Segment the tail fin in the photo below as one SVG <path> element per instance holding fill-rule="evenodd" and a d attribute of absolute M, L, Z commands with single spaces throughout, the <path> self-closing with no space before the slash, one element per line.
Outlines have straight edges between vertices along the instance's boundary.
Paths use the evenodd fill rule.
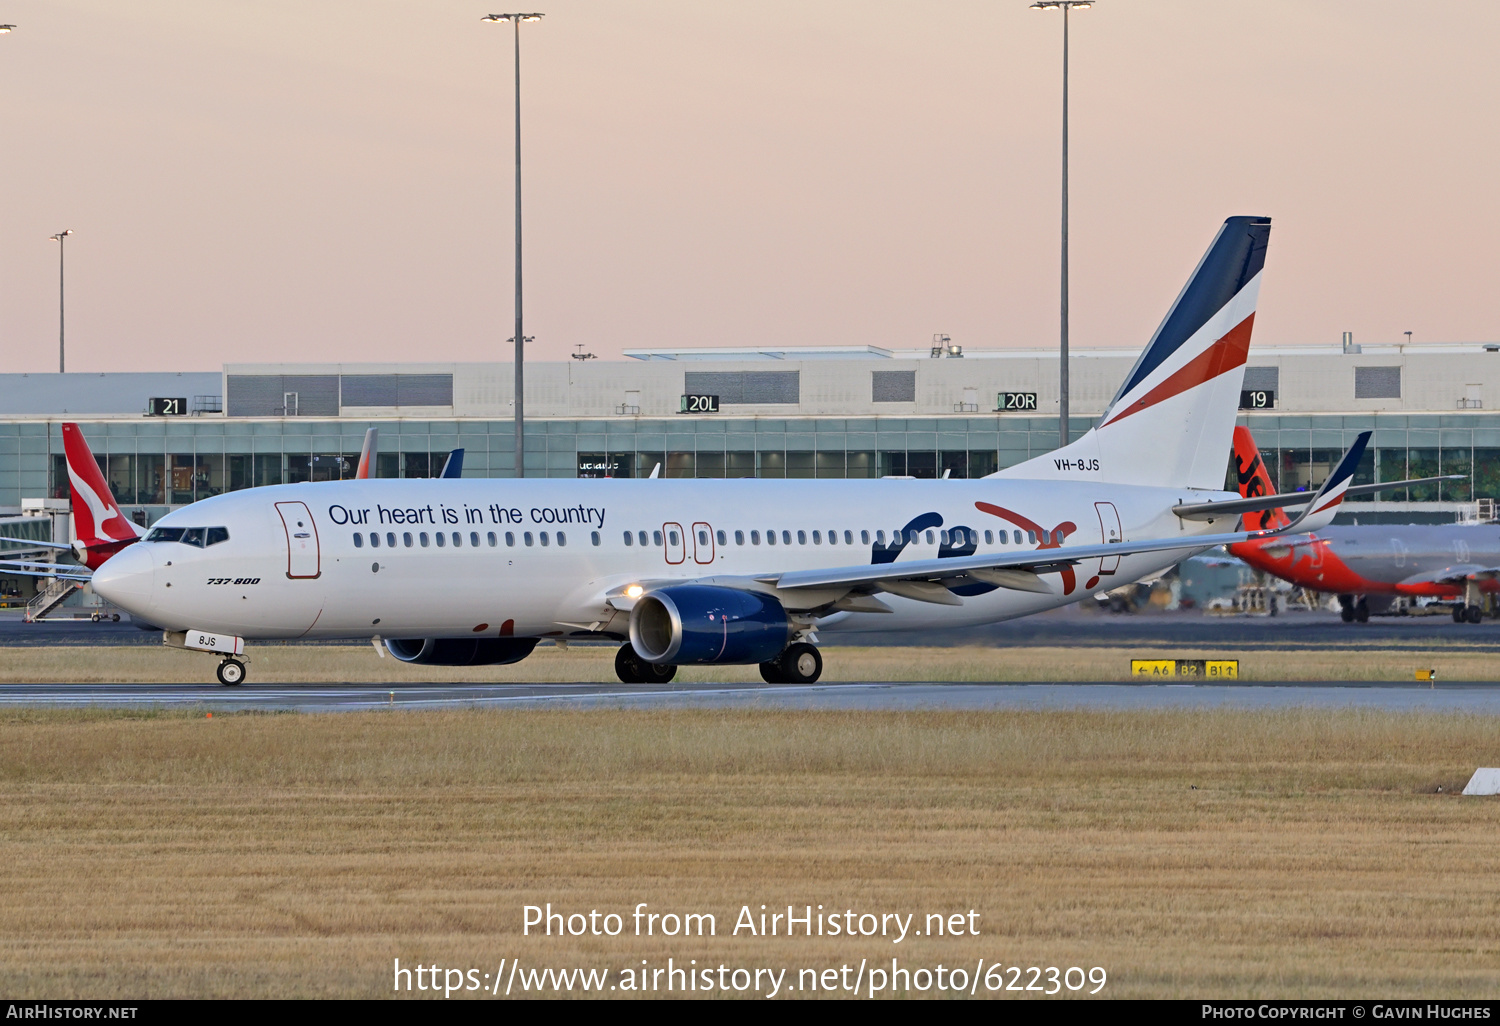
<path fill-rule="evenodd" d="M 1239 216 L 1227 219 L 1097 425 L 1073 445 L 1000 472 L 1001 476 L 1060 478 L 1218 490 L 1223 485 L 1224 455 L 1230 445 L 1270 230 L 1270 218 Z"/>
<path fill-rule="evenodd" d="M 378 428 L 372 426 L 367 430 L 362 450 L 355 475 L 356 479 L 369 479 L 373 466 L 374 456 L 377 450 Z"/>
<path fill-rule="evenodd" d="M 1242 426 L 1236 426 L 1233 433 L 1233 456 L 1240 496 L 1249 498 L 1275 494 L 1269 475 L 1250 430 Z M 1242 518 L 1243 530 L 1272 530 L 1286 527 L 1290 521 L 1283 509 L 1279 508 L 1244 514 Z"/>
<path fill-rule="evenodd" d="M 93 570 L 121 548 L 136 541 L 144 534 L 144 530 L 127 518 L 116 502 L 111 489 L 76 423 L 63 423 L 62 428 L 67 467 L 71 488 L 71 507 L 77 551 L 85 564 Z"/>
<path fill-rule="evenodd" d="M 438 477 L 446 479 L 454 479 L 461 478 L 465 449 L 457 448 L 450 452 Z"/>

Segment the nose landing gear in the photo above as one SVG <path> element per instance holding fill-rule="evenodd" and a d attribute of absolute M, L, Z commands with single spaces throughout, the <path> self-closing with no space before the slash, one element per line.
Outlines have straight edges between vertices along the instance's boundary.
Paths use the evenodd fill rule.
<path fill-rule="evenodd" d="M 219 664 L 216 674 L 220 683 L 226 686 L 236 686 L 242 683 L 246 674 L 245 664 L 240 660 L 232 658 L 226 658 Z"/>

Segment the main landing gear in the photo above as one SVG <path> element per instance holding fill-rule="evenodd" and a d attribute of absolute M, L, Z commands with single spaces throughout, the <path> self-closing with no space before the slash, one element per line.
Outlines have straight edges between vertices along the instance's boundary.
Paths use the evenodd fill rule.
<path fill-rule="evenodd" d="M 656 664 L 641 660 L 630 643 L 626 643 L 618 650 L 615 661 L 616 674 L 621 681 L 628 684 L 665 684 L 674 679 L 678 667 L 673 664 Z"/>
<path fill-rule="evenodd" d="M 761 675 L 768 684 L 811 684 L 819 679 L 822 669 L 822 656 L 814 645 L 804 643 L 796 643 L 789 646 L 775 659 L 759 664 Z"/>
<path fill-rule="evenodd" d="M 228 686 L 236 686 L 242 683 L 246 674 L 245 664 L 240 660 L 232 658 L 226 658 L 219 665 L 217 671 L 217 677 L 221 684 Z"/>
<path fill-rule="evenodd" d="M 1476 624 L 1480 623 L 1482 618 L 1482 608 L 1477 605 L 1458 604 L 1454 606 L 1452 616 L 1455 623 L 1466 623 Z"/>
<path fill-rule="evenodd" d="M 1353 622 L 1367 623 L 1370 615 L 1367 600 L 1363 597 L 1356 599 L 1351 595 L 1339 595 L 1340 611 L 1341 620 L 1346 623 Z"/>

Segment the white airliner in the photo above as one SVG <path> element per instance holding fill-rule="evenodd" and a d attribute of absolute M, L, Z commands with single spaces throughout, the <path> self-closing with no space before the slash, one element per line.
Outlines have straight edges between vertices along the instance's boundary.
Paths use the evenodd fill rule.
<path fill-rule="evenodd" d="M 373 639 L 401 661 L 442 665 L 506 664 L 525 658 L 546 637 L 622 640 L 615 668 L 626 683 L 665 682 L 684 664 L 758 663 L 766 681 L 815 682 L 822 671 L 818 634 L 861 631 L 911 631 L 988 623 L 1036 613 L 1161 570 L 1210 546 L 1271 533 L 1210 533 L 1212 524 L 1244 512 L 1246 499 L 1222 489 L 1269 231 L 1267 217 L 1227 219 L 1098 425 L 1068 447 L 979 480 L 357 480 L 260 487 L 217 496 L 174 511 L 93 573 L 97 593 L 165 631 L 167 643 L 219 654 L 221 683 L 240 683 L 246 639 Z M 1351 450 L 1298 520 L 1281 530 L 1309 530 L 1331 521 L 1359 454 Z M 1217 513 L 1214 503 L 1233 500 L 1234 512 Z"/>

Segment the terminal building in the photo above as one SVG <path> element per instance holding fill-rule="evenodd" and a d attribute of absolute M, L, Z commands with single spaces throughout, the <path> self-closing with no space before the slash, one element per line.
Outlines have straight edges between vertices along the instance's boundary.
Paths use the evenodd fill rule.
<path fill-rule="evenodd" d="M 710 478 L 979 477 L 1050 451 L 1058 445 L 1058 357 L 1051 350 L 969 350 L 942 344 L 915 352 L 865 347 L 638 350 L 617 361 L 575 360 L 527 364 L 525 474 L 535 477 L 621 477 L 650 476 Z M 508 477 L 514 474 L 513 368 L 510 363 L 432 363 L 413 364 L 230 364 L 208 373 L 0 374 L 0 515 L 11 517 L 8 536 L 41 537 L 67 528 L 45 526 L 70 494 L 60 424 L 78 421 L 123 507 L 144 524 L 189 502 L 245 487 L 352 476 L 367 427 L 379 427 L 378 477 L 430 477 L 451 449 L 465 449 L 464 477 Z M 1246 371 L 1240 422 L 1251 427 L 1280 491 L 1317 484 L 1361 430 L 1375 432 L 1359 482 L 1464 473 L 1468 478 L 1349 504 L 1341 520 L 1442 522 L 1472 514 L 1474 502 L 1500 494 L 1500 343 L 1254 348 Z M 1138 349 L 1075 351 L 1070 361 L 1072 437 L 1087 431 L 1126 377 Z"/>

